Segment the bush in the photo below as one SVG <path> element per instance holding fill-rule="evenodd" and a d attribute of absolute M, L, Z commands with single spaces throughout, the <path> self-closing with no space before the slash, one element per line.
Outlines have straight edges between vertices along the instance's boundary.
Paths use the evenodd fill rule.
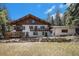
<path fill-rule="evenodd" d="M 72 39 L 67 40 L 66 38 L 56 38 L 52 39 L 42 39 L 41 42 L 70 42 L 71 40 Z"/>
<path fill-rule="evenodd" d="M 56 41 L 57 42 L 70 42 L 71 40 L 72 39 L 67 40 L 66 38 L 59 38 L 55 39 Z"/>

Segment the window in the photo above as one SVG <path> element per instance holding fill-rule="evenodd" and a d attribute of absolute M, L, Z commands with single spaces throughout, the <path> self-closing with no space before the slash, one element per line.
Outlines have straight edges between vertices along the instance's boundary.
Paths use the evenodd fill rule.
<path fill-rule="evenodd" d="M 49 34 L 46 32 L 42 32 L 42 35 L 47 36 Z"/>
<path fill-rule="evenodd" d="M 14 29 L 18 31 L 24 30 L 26 28 L 22 26 L 17 25 L 19 26 L 15 26 Z"/>
<path fill-rule="evenodd" d="M 25 26 L 21 26 L 23 27 L 23 30 L 25 30 Z"/>
<path fill-rule="evenodd" d="M 32 24 L 35 24 L 35 22 L 36 21 L 32 20 Z"/>
<path fill-rule="evenodd" d="M 38 35 L 38 32 L 33 32 L 33 35 Z"/>
<path fill-rule="evenodd" d="M 30 30 L 33 30 L 33 26 L 29 26 Z"/>
<path fill-rule="evenodd" d="M 35 26 L 35 30 L 37 30 L 37 26 Z"/>
<path fill-rule="evenodd" d="M 42 32 L 42 35 L 44 35 L 44 32 Z"/>
<path fill-rule="evenodd" d="M 69 31 L 67 29 L 63 29 L 62 31 L 63 33 L 67 33 Z"/>
<path fill-rule="evenodd" d="M 26 31 L 26 37 L 30 36 L 29 35 L 28 31 L 27 33 Z"/>
<path fill-rule="evenodd" d="M 40 27 L 43 31 L 45 28 L 45 26 L 40 26 Z"/>
<path fill-rule="evenodd" d="M 14 26 L 14 30 L 16 30 L 16 26 Z"/>
<path fill-rule="evenodd" d="M 28 24 L 35 24 L 37 22 L 35 20 L 31 19 L 26 22 Z"/>

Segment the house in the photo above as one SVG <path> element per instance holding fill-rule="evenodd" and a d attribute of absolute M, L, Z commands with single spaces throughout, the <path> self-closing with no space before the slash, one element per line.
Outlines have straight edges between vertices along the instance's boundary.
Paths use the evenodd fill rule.
<path fill-rule="evenodd" d="M 51 30 L 52 34 L 50 35 L 55 36 L 69 36 L 77 34 L 76 33 L 76 27 L 74 26 L 68 27 L 70 26 L 51 26 Z"/>
<path fill-rule="evenodd" d="M 15 32 L 20 32 L 24 33 L 24 37 L 42 37 L 47 36 L 45 37 L 50 36 L 50 27 L 49 29 L 50 24 L 47 22 L 31 14 L 29 14 L 17 20 L 10 22 L 10 26 L 11 24 L 13 26 L 13 30 L 10 32 L 17 33 Z"/>
<path fill-rule="evenodd" d="M 53 26 L 49 23 L 44 20 L 41 19 L 31 14 L 29 14 L 17 20 L 11 22 L 8 24 L 12 25 L 13 28 L 12 29 L 11 33 L 19 33 L 17 34 L 13 34 L 17 37 L 21 37 L 19 36 L 17 35 L 20 35 L 24 37 L 47 37 L 60 36 L 68 36 L 77 35 L 75 34 L 79 35 L 79 26 Z M 21 35 L 22 34 L 24 35 Z"/>

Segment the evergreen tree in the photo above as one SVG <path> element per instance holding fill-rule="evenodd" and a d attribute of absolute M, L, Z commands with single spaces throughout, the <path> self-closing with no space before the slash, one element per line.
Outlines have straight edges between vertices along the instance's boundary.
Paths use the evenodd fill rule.
<path fill-rule="evenodd" d="M 4 36 L 5 36 L 6 26 L 8 21 L 7 16 L 7 11 L 5 7 L 4 8 L 3 4 L 0 4 L 0 25 L 2 29 L 1 30 L 1 31 L 3 35 Z"/>
<path fill-rule="evenodd" d="M 47 21 L 50 23 L 51 23 L 51 17 L 49 12 L 48 15 Z"/>
<path fill-rule="evenodd" d="M 51 18 L 51 24 L 54 25 L 55 25 L 54 22 L 53 15 Z"/>

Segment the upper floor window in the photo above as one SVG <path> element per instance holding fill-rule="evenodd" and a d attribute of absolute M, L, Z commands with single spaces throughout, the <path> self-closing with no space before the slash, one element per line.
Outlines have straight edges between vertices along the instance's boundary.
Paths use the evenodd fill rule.
<path fill-rule="evenodd" d="M 35 26 L 36 31 L 37 30 L 37 26 Z"/>
<path fill-rule="evenodd" d="M 40 29 L 45 29 L 45 26 L 40 26 Z"/>
<path fill-rule="evenodd" d="M 30 22 L 31 24 L 35 24 L 37 22 L 35 20 L 31 20 Z"/>
<path fill-rule="evenodd" d="M 21 31 L 25 29 L 25 27 L 23 26 L 17 25 L 19 26 L 14 26 L 14 30 Z"/>
<path fill-rule="evenodd" d="M 30 30 L 33 30 L 33 26 L 29 26 Z"/>
<path fill-rule="evenodd" d="M 25 22 L 28 24 L 35 24 L 37 22 L 35 20 L 31 19 Z"/>

